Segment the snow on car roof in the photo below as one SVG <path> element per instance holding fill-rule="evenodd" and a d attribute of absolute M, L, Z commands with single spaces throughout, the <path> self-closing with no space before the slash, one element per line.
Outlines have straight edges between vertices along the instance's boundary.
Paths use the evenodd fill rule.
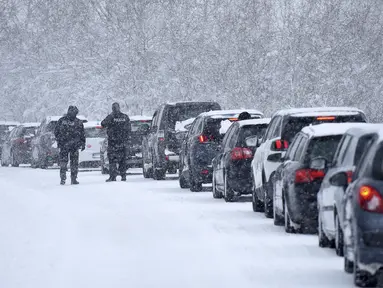
<path fill-rule="evenodd" d="M 26 122 L 28 123 L 22 123 L 21 126 L 29 128 L 32 127 L 39 127 L 40 125 L 40 123 L 34 122 L 28 122 L 30 123 Z"/>
<path fill-rule="evenodd" d="M 273 116 L 279 115 L 281 116 L 290 115 L 305 116 L 309 117 L 310 116 L 324 116 L 341 115 L 345 115 L 361 113 L 363 114 L 365 113 L 361 110 L 357 108 L 353 107 L 310 107 L 306 108 L 301 108 L 285 109 L 275 112 Z M 324 115 L 326 114 L 323 114 L 328 112 L 330 114 Z M 346 113 L 344 114 L 338 114 L 340 113 Z"/>
<path fill-rule="evenodd" d="M 348 130 L 347 131 L 348 134 L 355 135 L 362 135 L 370 133 L 378 132 L 383 129 L 383 123 L 362 123 L 365 125 L 360 125 L 356 127 L 351 128 Z"/>
<path fill-rule="evenodd" d="M 243 120 L 238 122 L 241 128 L 242 127 L 248 125 L 256 125 L 265 124 L 269 124 L 271 120 L 271 118 L 259 118 L 261 119 L 257 119 Z"/>
<path fill-rule="evenodd" d="M 129 117 L 131 121 L 151 121 L 152 119 L 152 117 L 151 116 L 135 115 L 130 117 Z"/>
<path fill-rule="evenodd" d="M 240 113 L 244 112 L 248 112 L 249 114 L 263 116 L 263 113 L 257 110 L 244 110 L 246 109 L 241 110 L 237 109 L 238 110 L 218 110 L 201 113 L 199 116 L 215 118 L 232 117 L 238 117 Z"/>
<path fill-rule="evenodd" d="M 20 123 L 15 121 L 0 121 L 0 125 L 7 126 L 12 125 L 10 126 L 15 126 L 20 125 Z"/>
<path fill-rule="evenodd" d="M 355 123 L 329 123 L 314 125 L 307 126 L 302 129 L 301 131 L 306 134 L 307 134 L 311 137 L 318 137 L 334 135 L 340 135 L 346 133 L 349 129 L 357 127 L 362 127 L 366 124 L 364 123 L 357 123 L 353 122 Z"/>
<path fill-rule="evenodd" d="M 175 125 L 175 131 L 180 132 L 185 132 L 189 130 L 185 128 L 187 127 L 185 126 L 192 124 L 196 118 L 191 118 L 187 119 L 183 121 L 177 121 Z"/>

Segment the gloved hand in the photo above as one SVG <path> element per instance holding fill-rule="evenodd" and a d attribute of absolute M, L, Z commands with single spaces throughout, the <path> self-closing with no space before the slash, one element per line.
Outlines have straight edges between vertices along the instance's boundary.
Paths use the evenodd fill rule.
<path fill-rule="evenodd" d="M 81 150 L 82 151 L 86 150 L 85 149 L 85 145 L 82 145 Z"/>

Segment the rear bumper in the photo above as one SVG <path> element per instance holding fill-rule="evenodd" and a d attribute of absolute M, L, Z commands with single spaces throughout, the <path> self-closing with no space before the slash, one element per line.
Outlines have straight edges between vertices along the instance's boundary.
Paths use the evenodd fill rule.
<path fill-rule="evenodd" d="M 377 272 L 378 270 L 383 268 L 383 228 L 377 228 L 376 230 L 372 230 L 367 232 L 363 232 L 359 229 L 358 234 L 359 236 L 357 248 L 358 262 L 358 266 L 362 269 L 368 271 L 373 274 Z"/>
<path fill-rule="evenodd" d="M 238 161 L 230 163 L 230 166 L 228 170 L 228 179 L 230 187 L 236 192 L 242 194 L 251 194 L 253 185 L 252 181 L 251 168 L 251 160 L 240 160 L 242 161 Z"/>
<path fill-rule="evenodd" d="M 86 151 L 81 151 L 80 154 L 79 161 L 80 163 L 85 162 L 100 162 L 100 152 L 98 151 L 88 151 L 84 150 Z"/>

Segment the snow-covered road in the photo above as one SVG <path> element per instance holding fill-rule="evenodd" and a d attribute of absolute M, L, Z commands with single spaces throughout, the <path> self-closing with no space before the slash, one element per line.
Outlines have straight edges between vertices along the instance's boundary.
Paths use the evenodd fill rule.
<path fill-rule="evenodd" d="M 98 172 L 82 172 L 79 176 L 80 186 L 59 186 L 58 170 L 35 170 L 28 168 L 0 168 L 0 288 L 139 288 L 195 288 L 236 287 L 240 288 L 275 287 L 281 288 L 316 287 L 353 287 L 351 277 L 343 273 L 342 259 L 335 256 L 333 251 L 318 248 L 316 236 L 286 235 L 282 228 L 273 226 L 272 221 L 252 212 L 250 203 L 229 203 L 212 199 L 211 192 L 193 193 L 178 188 L 178 182 L 171 179 L 161 182 L 143 179 L 142 175 L 129 175 L 128 182 L 104 183 L 105 177 Z"/>

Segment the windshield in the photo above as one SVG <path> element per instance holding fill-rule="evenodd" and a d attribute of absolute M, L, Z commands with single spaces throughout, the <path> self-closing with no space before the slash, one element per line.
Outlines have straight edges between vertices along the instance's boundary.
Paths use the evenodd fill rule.
<path fill-rule="evenodd" d="M 268 125 L 267 124 L 264 124 L 260 125 L 246 126 L 242 127 L 241 135 L 240 144 L 245 145 L 246 138 L 254 136 L 256 136 L 259 138 L 263 138 L 264 135 Z"/>
<path fill-rule="evenodd" d="M 105 129 L 95 128 L 97 127 L 94 127 L 90 128 L 85 128 L 85 137 L 88 138 L 104 138 L 106 137 L 106 133 Z"/>
<path fill-rule="evenodd" d="M 324 157 L 330 164 L 336 151 L 339 143 L 343 135 L 333 135 L 331 136 L 313 138 L 310 142 L 306 155 L 306 161 L 308 162 L 313 159 L 319 157 Z"/>
<path fill-rule="evenodd" d="M 315 125 L 325 123 L 335 123 L 358 122 L 366 122 L 361 114 L 356 115 L 336 116 L 332 120 L 330 116 L 327 118 L 331 120 L 318 120 L 319 116 L 311 117 L 290 117 L 283 130 L 282 140 L 283 139 L 289 143 L 291 143 L 296 134 L 303 128 L 310 125 Z"/>

